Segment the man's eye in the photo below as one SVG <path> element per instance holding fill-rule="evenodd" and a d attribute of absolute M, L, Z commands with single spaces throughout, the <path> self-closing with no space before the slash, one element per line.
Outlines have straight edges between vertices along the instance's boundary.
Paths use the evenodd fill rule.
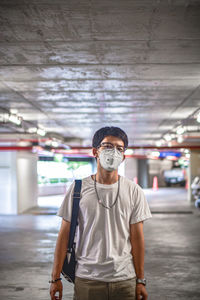
<path fill-rule="evenodd" d="M 122 147 L 117 147 L 117 150 L 121 152 L 125 151 L 124 150 L 124 148 Z"/>

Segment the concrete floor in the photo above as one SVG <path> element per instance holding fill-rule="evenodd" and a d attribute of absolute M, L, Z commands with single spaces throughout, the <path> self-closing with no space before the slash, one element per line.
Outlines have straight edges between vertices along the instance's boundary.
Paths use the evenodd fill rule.
<path fill-rule="evenodd" d="M 156 193 L 149 190 L 145 191 L 149 202 L 153 212 L 153 218 L 145 223 L 146 254 L 145 267 L 145 271 L 148 282 L 148 291 L 150 300 L 180 299 L 184 300 L 189 299 L 200 300 L 200 294 L 199 282 L 200 274 L 200 238 L 199 236 L 200 214 L 186 203 L 186 190 L 174 188 L 175 189 L 160 189 Z M 43 300 L 50 299 L 48 290 L 49 286 L 48 281 L 50 276 L 57 233 L 60 225 L 60 218 L 54 215 L 21 215 L 19 216 L 0 216 L 1 227 L 0 230 L 0 238 L 1 242 L 0 247 L 0 300 L 4 297 L 9 300 L 13 299 L 30 300 L 34 299 Z M 73 286 L 63 279 L 64 289 L 63 299 L 72 300 Z"/>

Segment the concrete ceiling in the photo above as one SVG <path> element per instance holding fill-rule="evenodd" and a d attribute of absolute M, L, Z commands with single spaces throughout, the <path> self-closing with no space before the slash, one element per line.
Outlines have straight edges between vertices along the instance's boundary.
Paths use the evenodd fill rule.
<path fill-rule="evenodd" d="M 186 126 L 185 144 L 200 144 L 200 124 L 195 120 L 200 106 L 200 1 L 134 0 L 23 0 L 0 0 L 0 113 L 3 114 L 17 108 L 17 114 L 23 118 L 22 126 L 16 126 L 1 119 L 1 136 L 17 133 L 25 133 L 29 127 L 40 126 L 45 129 L 48 135 L 56 134 L 68 140 L 81 137 L 83 145 L 90 145 L 93 132 L 103 126 L 111 125 L 120 127 L 126 131 L 129 137 L 130 145 L 153 145 L 168 132 L 173 132 L 179 124 Z"/>

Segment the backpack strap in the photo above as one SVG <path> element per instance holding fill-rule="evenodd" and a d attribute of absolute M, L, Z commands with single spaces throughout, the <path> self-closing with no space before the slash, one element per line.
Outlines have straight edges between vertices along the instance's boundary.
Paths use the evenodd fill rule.
<path fill-rule="evenodd" d="M 76 231 L 76 227 L 78 224 L 77 222 L 79 209 L 80 195 L 82 183 L 82 180 L 75 180 L 75 184 L 73 198 L 73 203 L 71 220 L 69 237 L 67 253 L 70 253 L 71 255 L 72 251 L 74 242 L 75 233 Z M 70 255 L 69 256 L 70 258 Z"/>

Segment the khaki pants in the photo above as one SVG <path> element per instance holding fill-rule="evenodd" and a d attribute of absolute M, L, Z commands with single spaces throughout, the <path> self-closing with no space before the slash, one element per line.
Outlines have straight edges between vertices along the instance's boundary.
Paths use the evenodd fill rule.
<path fill-rule="evenodd" d="M 136 298 L 135 294 L 136 284 L 136 279 L 134 278 L 127 280 L 115 282 L 104 282 L 93 280 L 84 279 L 82 278 L 76 277 L 75 280 L 74 292 L 74 296 L 73 300 L 135 300 Z"/>

